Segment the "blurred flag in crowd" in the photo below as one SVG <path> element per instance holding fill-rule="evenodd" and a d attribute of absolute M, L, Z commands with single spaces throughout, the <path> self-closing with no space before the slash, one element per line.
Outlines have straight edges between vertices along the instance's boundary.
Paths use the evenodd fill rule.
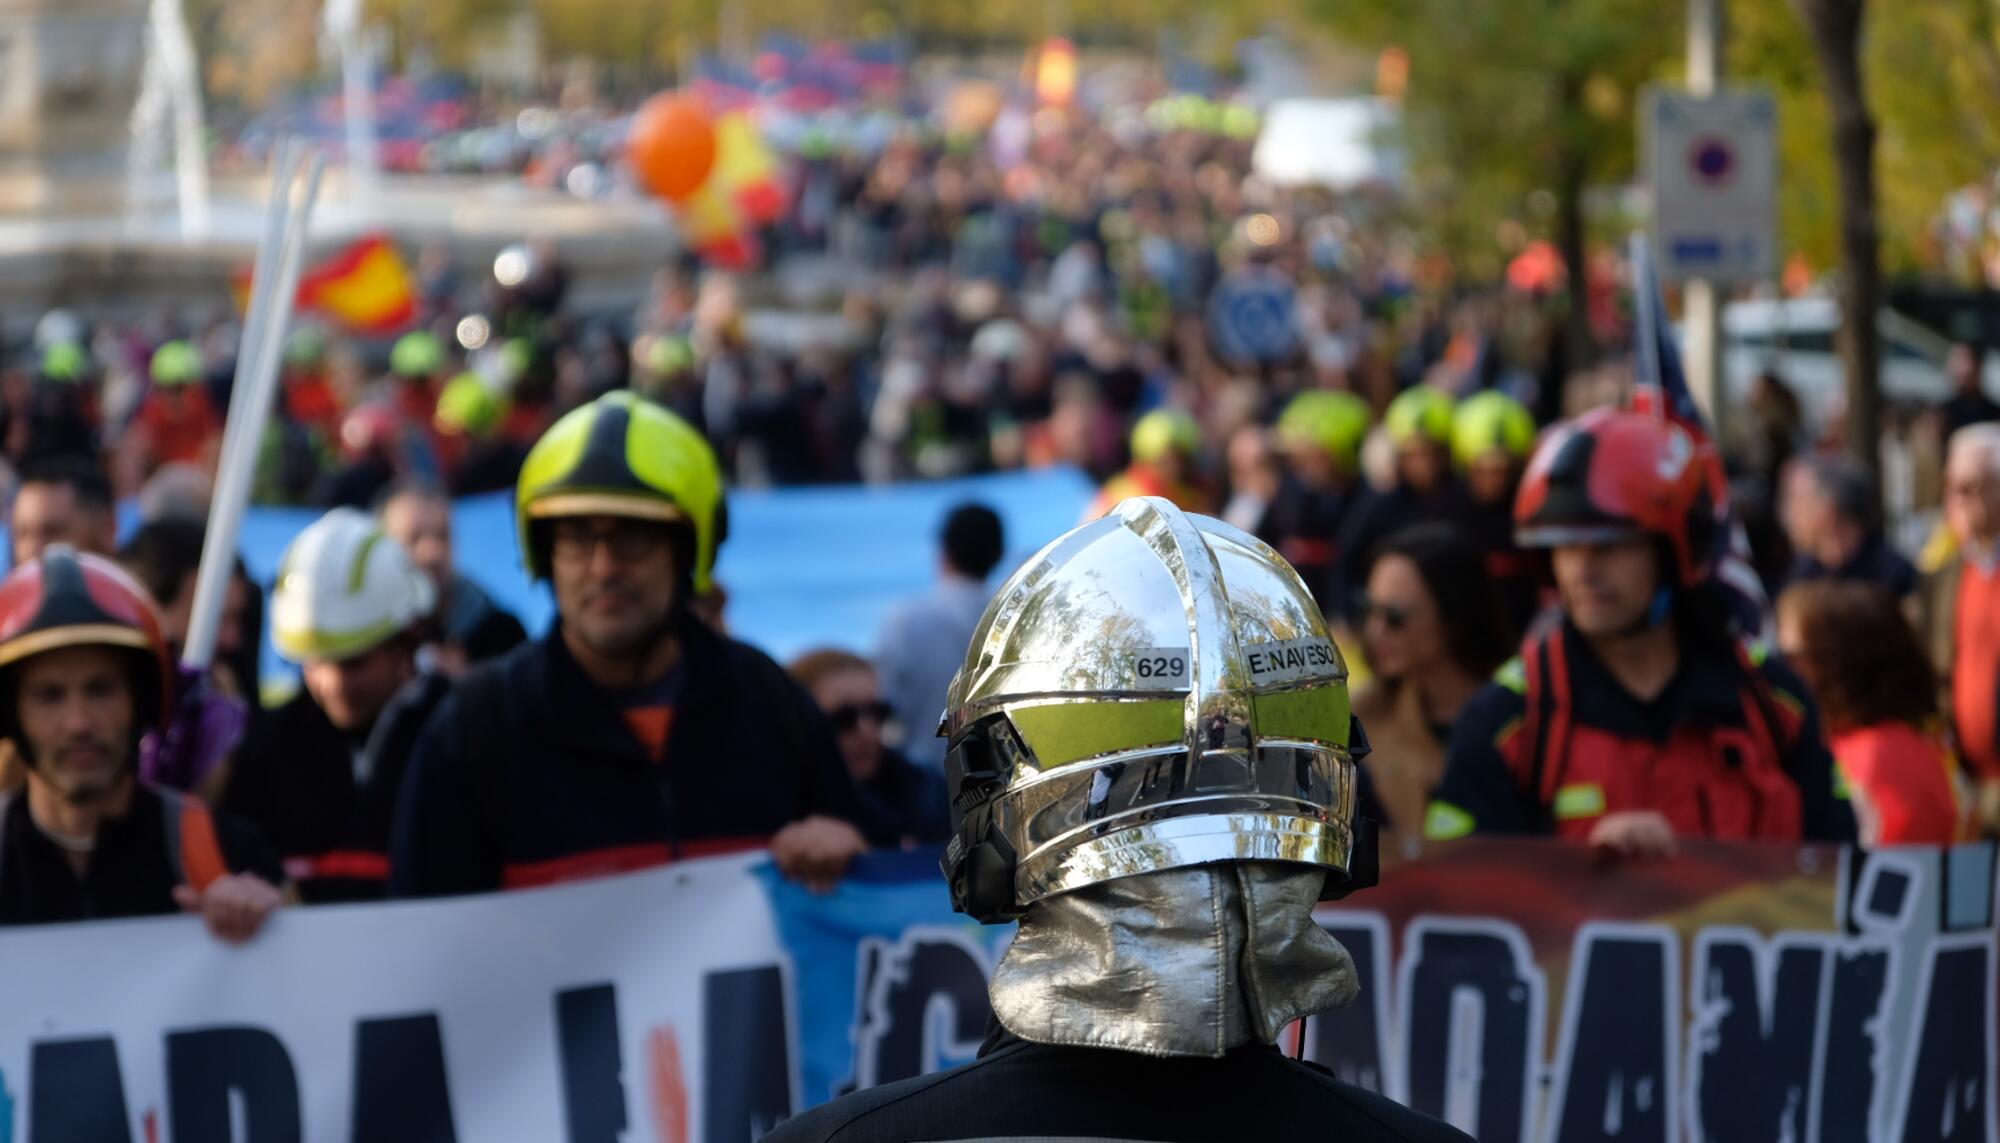
<path fill-rule="evenodd" d="M 715 121 L 716 159 L 713 175 L 744 217 L 754 224 L 762 225 L 774 222 L 782 217 L 788 204 L 782 170 L 747 111 L 723 112 Z"/>
<path fill-rule="evenodd" d="M 1644 235 L 1635 233 L 1630 242 L 1636 321 L 1635 408 L 1656 414 L 1681 426 L 1693 438 L 1716 471 L 1715 478 L 1726 486 L 1721 457 L 1703 413 L 1691 394 L 1651 257 L 1650 245 Z M 1746 533 L 1725 496 L 1723 525 L 1716 529 L 1716 580 L 1729 593 L 1737 620 L 1745 637 L 1767 644 L 1775 637 L 1771 604 L 1750 561 L 1750 551 Z"/>
<path fill-rule="evenodd" d="M 379 335 L 394 333 L 408 326 L 415 319 L 418 297 L 414 275 L 393 241 L 381 235 L 372 235 L 357 240 L 305 272 L 300 279 L 296 305 L 299 310 L 317 313 L 348 332 Z M 236 274 L 233 285 L 238 311 L 247 309 L 251 280 L 247 267 Z"/>

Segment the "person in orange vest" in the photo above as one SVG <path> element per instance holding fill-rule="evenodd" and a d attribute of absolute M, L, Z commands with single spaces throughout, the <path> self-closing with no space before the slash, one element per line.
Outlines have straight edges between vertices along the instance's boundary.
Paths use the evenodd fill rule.
<path fill-rule="evenodd" d="M 1159 409 L 1145 415 L 1136 423 L 1130 438 L 1131 465 L 1108 479 L 1085 517 L 1092 520 L 1108 514 L 1120 501 L 1137 496 L 1163 497 L 1186 511 L 1211 512 L 1211 494 L 1199 481 L 1194 465 L 1201 446 L 1201 430 L 1193 417 L 1183 411 Z"/>
<path fill-rule="evenodd" d="M 1711 447 L 1659 417 L 1601 408 L 1551 431 L 1529 465 L 1515 507 L 1517 538 L 1523 548 L 1545 548 L 1564 616 L 1552 630 L 1532 635 L 1515 658 L 1463 709 L 1452 732 L 1443 779 L 1426 815 L 1425 835 L 1442 840 L 1477 832 L 1555 835 L 1626 857 L 1665 857 L 1681 838 L 1791 842 L 1852 840 L 1855 829 L 1849 805 L 1835 792 L 1834 767 L 1809 691 L 1787 667 L 1737 636 L 1713 574 L 1725 512 L 1722 474 Z"/>
<path fill-rule="evenodd" d="M 234 943 L 249 940 L 285 899 L 278 862 L 252 831 L 190 796 L 144 782 L 136 776 L 141 740 L 147 731 L 164 729 L 173 706 L 174 670 L 153 604 L 140 586 L 110 561 L 57 545 L 0 581 L 0 735 L 12 741 L 28 764 L 25 790 L 0 799 L 0 926 L 190 912 L 201 916 L 215 936 Z"/>
<path fill-rule="evenodd" d="M 1944 527 L 1922 555 L 1924 576 L 1917 598 L 1917 624 L 1941 678 L 1943 699 L 1959 753 L 1975 786 L 1976 821 L 1983 837 L 2000 837 L 2000 422 L 1968 425 L 1950 437 L 1944 471 Z"/>

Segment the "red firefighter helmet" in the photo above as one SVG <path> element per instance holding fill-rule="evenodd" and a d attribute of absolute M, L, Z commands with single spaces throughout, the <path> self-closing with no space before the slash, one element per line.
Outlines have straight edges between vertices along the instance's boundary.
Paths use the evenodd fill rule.
<path fill-rule="evenodd" d="M 1554 427 L 1534 453 L 1517 494 L 1515 509 L 1516 539 L 1521 547 L 1547 548 L 1560 545 L 1611 541 L 1639 533 L 1659 537 L 1670 552 L 1677 584 L 1685 589 L 1706 580 L 1713 571 L 1717 535 L 1724 516 L 1726 491 L 1721 466 L 1712 446 L 1696 439 L 1680 426 L 1649 414 L 1601 408 Z"/>
<path fill-rule="evenodd" d="M 17 693 L 10 669 L 24 660 L 47 651 L 74 646 L 106 646 L 127 652 L 131 658 L 136 730 L 143 732 L 164 725 L 174 684 L 174 668 L 155 607 L 143 588 L 111 560 L 78 552 L 66 545 L 52 545 L 33 561 L 16 568 L 0 582 L 0 680 L 0 737 L 18 738 Z"/>

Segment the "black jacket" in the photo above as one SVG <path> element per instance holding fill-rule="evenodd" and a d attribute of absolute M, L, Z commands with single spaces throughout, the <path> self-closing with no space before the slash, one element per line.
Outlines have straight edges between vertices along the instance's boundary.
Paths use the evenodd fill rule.
<path fill-rule="evenodd" d="M 664 761 L 655 763 L 631 731 L 610 695 L 587 677 L 566 649 L 559 624 L 546 635 L 468 673 L 432 716 L 417 742 L 395 820 L 390 895 L 427 896 L 539 885 L 651 866 L 675 859 L 760 846 L 782 826 L 816 813 L 854 822 L 876 844 L 892 844 L 897 837 L 864 808 L 814 701 L 764 654 L 689 619 L 680 628 L 685 685 L 676 702 Z"/>
<path fill-rule="evenodd" d="M 1326 614 L 1333 615 L 1346 590 L 1340 575 L 1344 566 L 1339 540 L 1344 520 L 1365 510 L 1373 495 L 1362 483 L 1347 491 L 1314 490 L 1287 473 L 1255 529 L 1257 536 L 1274 547 L 1292 564 Z"/>
<path fill-rule="evenodd" d="M 220 806 L 256 826 L 282 856 L 286 870 L 307 903 L 380 899 L 387 889 L 391 827 L 399 793 L 417 736 L 450 687 L 444 677 L 428 672 L 410 681 L 386 707 L 363 742 L 337 729 L 305 689 L 253 727 L 236 754 L 233 771 Z"/>
<path fill-rule="evenodd" d="M 102 821 L 85 875 L 78 878 L 61 848 L 44 836 L 29 816 L 26 791 L 0 801 L 0 926 L 178 914 L 180 910 L 172 898 L 173 888 L 187 879 L 173 821 L 185 797 L 140 784 L 124 817 Z M 249 827 L 225 814 L 214 814 L 214 835 L 225 866 L 233 873 L 251 873 L 278 887 L 285 884 L 277 859 Z"/>
<path fill-rule="evenodd" d="M 527 639 L 525 630 L 516 618 L 497 604 L 486 591 L 475 582 L 463 576 L 455 576 L 449 595 L 449 602 L 441 618 L 445 640 L 463 647 L 468 663 L 477 663 L 500 657 Z"/>
<path fill-rule="evenodd" d="M 1125 1051 L 1030 1044 L 1003 1032 L 990 1039 L 977 1061 L 958 1069 L 867 1089 L 800 1114 L 765 1136 L 765 1143 L 907 1143 L 911 1141 L 1058 1139 L 1070 1142 L 1235 1143 L 1292 1139 L 1429 1141 L 1465 1143 L 1467 1137 L 1450 1126 L 1340 1080 L 1316 1066 L 1288 1059 L 1269 1045 L 1244 1045 L 1217 1059 L 1156 1057 Z"/>
<path fill-rule="evenodd" d="M 872 813 L 903 842 L 920 845 L 941 844 L 950 840 L 949 797 L 943 773 L 937 768 L 917 765 L 895 750 L 884 747 L 875 777 L 859 786 L 863 801 Z"/>

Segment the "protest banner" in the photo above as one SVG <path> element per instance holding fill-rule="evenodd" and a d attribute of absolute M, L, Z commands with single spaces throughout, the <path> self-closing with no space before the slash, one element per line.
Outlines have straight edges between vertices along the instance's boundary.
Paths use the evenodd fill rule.
<path fill-rule="evenodd" d="M 0 931 L 0 1141 L 513 1141 L 742 1143 L 805 1105 L 970 1060 L 988 1027 L 985 982 L 1009 934 L 951 913 L 931 853 L 870 855 L 835 893 L 818 895 L 780 879 L 760 855 L 712 859 L 587 883 L 497 896 L 287 911 L 245 949 L 215 943 L 192 918 L 123 921 Z M 1860 852 L 1820 847 L 1689 844 L 1668 863 L 1604 866 L 1587 849 L 1546 842 L 1472 839 L 1388 862 L 1383 886 L 1319 914 L 1355 955 L 1364 989 L 1353 1006 L 1306 1022 L 1304 1052 L 1325 1066 L 1493 1140 L 1995 1140 L 1995 846 Z"/>

